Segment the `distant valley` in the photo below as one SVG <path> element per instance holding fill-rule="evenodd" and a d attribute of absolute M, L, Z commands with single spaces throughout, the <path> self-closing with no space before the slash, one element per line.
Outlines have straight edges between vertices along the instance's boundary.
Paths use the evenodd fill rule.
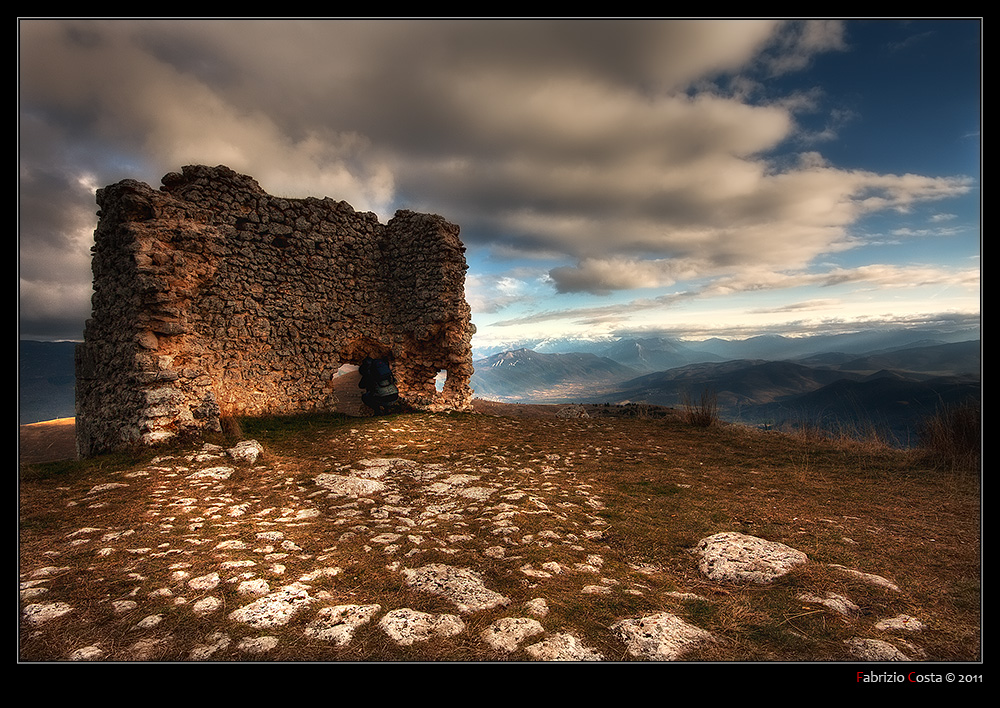
<path fill-rule="evenodd" d="M 981 399 L 980 348 L 978 332 L 948 335 L 935 332 L 877 331 L 856 334 L 805 338 L 761 337 L 738 341 L 712 340 L 685 342 L 663 338 L 625 338 L 602 342 L 551 340 L 485 354 L 476 358 L 472 384 L 478 398 L 514 403 L 632 403 L 682 407 L 686 397 L 697 402 L 705 392 L 717 401 L 720 417 L 728 421 L 787 428 L 801 425 L 864 428 L 872 424 L 888 431 L 902 444 L 914 441 L 917 423 L 942 405 Z M 19 424 L 74 416 L 74 342 L 19 342 Z"/>
<path fill-rule="evenodd" d="M 892 343 L 896 333 L 882 340 L 839 340 L 849 351 L 819 351 L 807 345 L 831 344 L 831 338 L 808 341 L 773 338 L 744 342 L 744 352 L 799 353 L 799 359 L 736 358 L 727 360 L 711 349 L 740 353 L 737 345 L 702 342 L 695 346 L 662 340 L 624 340 L 612 343 L 595 353 L 541 353 L 525 348 L 477 359 L 472 384 L 480 397 L 508 402 L 541 403 L 635 403 L 679 407 L 687 400 L 697 403 L 704 393 L 717 403 L 720 417 L 728 421 L 787 428 L 810 426 L 845 432 L 868 432 L 873 428 L 903 446 L 915 442 L 918 423 L 944 405 L 981 399 L 980 340 L 945 342 L 911 336 L 911 345 Z M 672 360 L 677 365 L 647 374 L 641 371 Z M 859 352 L 864 341 L 890 345 Z M 684 357 L 709 359 L 687 362 Z"/>

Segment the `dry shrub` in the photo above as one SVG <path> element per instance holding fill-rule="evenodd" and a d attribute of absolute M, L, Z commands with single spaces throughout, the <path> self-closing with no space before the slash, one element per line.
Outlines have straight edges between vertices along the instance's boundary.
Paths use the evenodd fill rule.
<path fill-rule="evenodd" d="M 978 401 L 969 401 L 964 403 L 940 408 L 937 413 L 923 422 L 919 432 L 921 448 L 930 456 L 955 468 L 968 469 L 978 469 L 981 458 L 981 407 Z"/>
<path fill-rule="evenodd" d="M 718 423 L 719 419 L 717 394 L 713 391 L 705 390 L 701 394 L 699 400 L 695 402 L 689 392 L 684 394 L 682 402 L 686 422 L 697 427 L 709 427 Z"/>

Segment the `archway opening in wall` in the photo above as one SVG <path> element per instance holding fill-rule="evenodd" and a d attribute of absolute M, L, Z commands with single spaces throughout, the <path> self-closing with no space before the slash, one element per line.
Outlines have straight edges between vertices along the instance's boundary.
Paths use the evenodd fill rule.
<path fill-rule="evenodd" d="M 343 364 L 333 373 L 332 392 L 337 400 L 336 407 L 338 411 L 352 415 L 356 415 L 361 403 L 361 391 L 358 386 L 360 379 L 359 366 L 352 364 Z"/>
<path fill-rule="evenodd" d="M 335 373 L 335 377 L 339 379 L 343 377 L 353 377 L 359 371 L 359 366 L 354 364 L 342 364 Z"/>
<path fill-rule="evenodd" d="M 435 387 L 438 393 L 444 390 L 447 380 L 448 376 L 448 370 L 440 370 L 435 377 Z"/>
<path fill-rule="evenodd" d="M 392 348 L 371 337 L 363 336 L 351 340 L 344 348 L 340 354 L 341 365 L 350 365 L 359 366 L 367 358 L 389 358 Z"/>

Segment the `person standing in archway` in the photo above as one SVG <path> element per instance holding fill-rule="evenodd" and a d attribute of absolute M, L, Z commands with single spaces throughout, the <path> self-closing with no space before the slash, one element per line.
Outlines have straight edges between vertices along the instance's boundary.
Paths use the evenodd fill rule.
<path fill-rule="evenodd" d="M 398 390 L 387 359 L 366 357 L 359 369 L 361 376 L 358 387 L 366 389 L 366 393 L 362 394 L 362 402 L 377 414 L 388 413 L 392 404 L 398 400 Z"/>

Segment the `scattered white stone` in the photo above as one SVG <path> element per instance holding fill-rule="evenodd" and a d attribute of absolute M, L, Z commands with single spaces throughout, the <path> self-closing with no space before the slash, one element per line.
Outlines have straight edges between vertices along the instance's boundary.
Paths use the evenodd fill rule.
<path fill-rule="evenodd" d="M 707 600 L 702 596 L 693 593 L 689 593 L 674 591 L 669 591 L 663 594 L 668 597 L 670 597 L 682 600 Z"/>
<path fill-rule="evenodd" d="M 381 610 L 381 606 L 376 604 L 366 605 L 349 604 L 323 608 L 319 612 L 317 618 L 308 624 L 305 630 L 305 635 L 312 638 L 330 642 L 338 646 L 342 646 L 350 642 L 358 628 L 368 622 Z"/>
<path fill-rule="evenodd" d="M 39 569 L 31 573 L 30 578 L 46 578 L 55 576 L 71 570 L 71 567 L 63 567 L 48 566 Z"/>
<path fill-rule="evenodd" d="M 525 651 L 534 659 L 544 661 L 603 661 L 604 657 L 598 652 L 582 644 L 578 638 L 571 634 L 565 633 L 560 633 L 533 645 L 526 647 Z"/>
<path fill-rule="evenodd" d="M 531 614 L 537 617 L 544 617 L 548 614 L 549 608 L 547 602 L 544 598 L 536 598 L 525 603 L 525 609 Z"/>
<path fill-rule="evenodd" d="M 103 659 L 104 651 L 98 647 L 91 645 L 92 646 L 83 647 L 72 652 L 68 658 L 72 661 L 90 661 Z"/>
<path fill-rule="evenodd" d="M 139 621 L 132 629 L 150 629 L 160 624 L 163 620 L 163 616 L 159 614 L 154 614 L 146 617 Z"/>
<path fill-rule="evenodd" d="M 92 494 L 99 493 L 111 490 L 121 488 L 129 486 L 124 483 L 115 483 L 111 482 L 113 483 L 108 483 L 97 485 L 93 487 L 89 490 L 88 494 Z"/>
<path fill-rule="evenodd" d="M 434 614 L 426 613 L 407 608 L 401 608 L 389 612 L 380 620 L 379 624 L 389 637 L 402 646 L 408 646 L 417 642 L 426 641 L 436 637 L 448 637 L 461 633 L 465 628 L 465 624 L 458 616 L 449 614 Z"/>
<path fill-rule="evenodd" d="M 365 468 L 364 474 L 375 477 L 380 477 L 394 471 L 399 471 L 408 470 L 416 467 L 418 463 L 414 461 L 401 458 L 377 458 L 359 460 L 358 464 Z"/>
<path fill-rule="evenodd" d="M 225 480 L 230 478 L 234 471 L 234 467 L 218 466 L 201 470 L 190 475 L 191 478 L 206 478 L 218 480 Z"/>
<path fill-rule="evenodd" d="M 128 649 L 134 660 L 139 661 L 145 661 L 151 659 L 158 650 L 168 645 L 170 641 L 170 637 L 162 637 L 158 638 L 143 638 L 131 645 Z"/>
<path fill-rule="evenodd" d="M 351 497 L 364 496 L 383 491 L 385 487 L 384 483 L 379 480 L 325 473 L 317 476 L 314 481 L 319 485 L 329 490 L 332 494 Z"/>
<path fill-rule="evenodd" d="M 26 606 L 24 610 L 24 617 L 25 621 L 32 625 L 39 625 L 64 615 L 72 611 L 72 607 L 66 603 L 59 602 L 45 604 L 37 603 Z"/>
<path fill-rule="evenodd" d="M 233 459 L 240 462 L 255 463 L 263 453 L 263 447 L 255 440 L 246 440 L 238 443 L 232 448 L 229 449 L 225 452 Z"/>
<path fill-rule="evenodd" d="M 230 570 L 247 567 L 252 567 L 256 565 L 256 562 L 251 560 L 239 560 L 237 561 L 225 561 L 220 564 L 220 568 L 224 570 Z"/>
<path fill-rule="evenodd" d="M 230 613 L 229 618 L 246 624 L 259 629 L 285 625 L 300 611 L 315 601 L 308 593 L 305 586 L 294 583 Z"/>
<path fill-rule="evenodd" d="M 102 529 L 91 527 L 84 527 L 67 535 L 67 538 L 72 538 L 78 535 L 82 535 L 91 534 L 99 531 Z"/>
<path fill-rule="evenodd" d="M 898 592 L 899 588 L 895 584 L 883 577 L 873 574 L 869 574 L 840 565 L 834 564 L 829 565 L 847 574 L 861 579 L 872 584 Z"/>
<path fill-rule="evenodd" d="M 519 569 L 522 573 L 530 577 L 539 578 L 552 578 L 552 573 L 542 570 L 534 569 L 530 564 L 526 564 Z"/>
<path fill-rule="evenodd" d="M 656 661 L 670 661 L 679 659 L 685 652 L 705 643 L 714 641 L 713 634 L 689 624 L 672 614 L 664 612 L 640 618 L 623 620 L 612 627 L 619 634 L 631 655 Z"/>
<path fill-rule="evenodd" d="M 192 660 L 204 660 L 209 658 L 217 651 L 227 648 L 231 642 L 230 638 L 227 634 L 220 632 L 213 632 L 206 639 L 207 643 L 193 648 L 188 656 Z"/>
<path fill-rule="evenodd" d="M 382 533 L 371 538 L 371 542 L 383 545 L 393 543 L 401 538 L 401 534 L 391 533 Z"/>
<path fill-rule="evenodd" d="M 403 569 L 403 576 L 408 585 L 435 595 L 444 597 L 455 604 L 461 613 L 470 613 L 508 604 L 509 599 L 487 588 L 478 573 L 470 569 L 453 567 L 441 564 L 431 564 L 415 569 Z"/>
<path fill-rule="evenodd" d="M 222 606 L 221 599 L 211 596 L 200 599 L 193 604 L 192 610 L 196 615 L 203 616 L 216 611 Z"/>
<path fill-rule="evenodd" d="M 248 638 L 241 639 L 236 645 L 236 649 L 243 652 L 255 654 L 263 654 L 275 648 L 278 643 L 278 638 L 273 636 L 262 636 L 264 637 Z"/>
<path fill-rule="evenodd" d="M 722 532 L 701 540 L 694 550 L 700 556 L 699 568 L 707 576 L 715 581 L 746 582 L 766 584 L 787 573 L 796 565 L 807 562 L 808 557 L 803 553 L 786 545 L 734 532 Z"/>
<path fill-rule="evenodd" d="M 926 628 L 926 625 L 918 619 L 908 615 L 902 614 L 895 617 L 879 621 L 874 625 L 876 629 L 887 631 L 895 630 L 914 631 L 921 631 Z"/>
<path fill-rule="evenodd" d="M 832 593 L 827 593 L 826 597 L 820 597 L 812 594 L 804 593 L 797 597 L 800 601 L 812 603 L 820 604 L 842 615 L 847 615 L 860 609 L 856 604 L 843 596 Z"/>
<path fill-rule="evenodd" d="M 195 590 L 202 591 L 206 591 L 211 590 L 218 586 L 221 581 L 219 574 L 216 571 L 202 576 L 194 578 L 188 581 L 188 586 Z"/>
<path fill-rule="evenodd" d="M 304 575 L 300 579 L 301 582 L 311 582 L 324 577 L 335 577 L 343 572 L 341 568 L 337 567 L 326 567 L 316 569 Z"/>
<path fill-rule="evenodd" d="M 270 587 L 265 579 L 254 579 L 240 582 L 237 588 L 237 593 L 241 595 L 247 595 L 260 596 L 265 595 L 270 592 Z"/>
<path fill-rule="evenodd" d="M 531 636 L 543 633 L 544 629 L 538 621 L 530 618 L 524 618 L 508 617 L 497 620 L 481 633 L 481 638 L 495 650 L 510 653 L 516 650 L 522 641 Z"/>
<path fill-rule="evenodd" d="M 910 661 L 909 657 L 893 645 L 884 641 L 872 639 L 854 638 L 845 641 L 851 654 L 865 661 Z"/>
<path fill-rule="evenodd" d="M 481 501 L 486 499 L 493 494 L 496 490 L 489 487 L 471 487 L 458 490 L 457 494 L 462 497 Z"/>

